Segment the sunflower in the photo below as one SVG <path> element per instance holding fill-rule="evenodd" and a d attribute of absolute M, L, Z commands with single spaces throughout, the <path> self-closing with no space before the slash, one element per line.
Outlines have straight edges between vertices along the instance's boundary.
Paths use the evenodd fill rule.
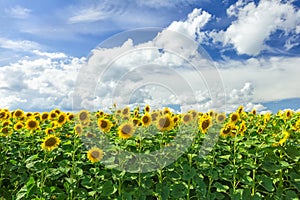
<path fill-rule="evenodd" d="M 77 115 L 77 117 L 79 121 L 79 122 L 83 123 L 88 122 L 90 121 L 89 112 L 90 111 L 85 110 L 81 110 Z"/>
<path fill-rule="evenodd" d="M 14 111 L 13 116 L 15 118 L 22 118 L 24 115 L 24 111 L 20 109 L 18 109 Z"/>
<path fill-rule="evenodd" d="M 230 135 L 232 126 L 231 124 L 227 124 L 220 130 L 220 134 L 222 137 L 226 137 Z"/>
<path fill-rule="evenodd" d="M 225 122 L 224 121 L 226 120 L 226 114 L 224 113 L 218 113 L 216 117 L 216 119 L 217 123 L 221 124 Z"/>
<path fill-rule="evenodd" d="M 7 113 L 7 112 L 2 110 L 0 113 L 0 120 L 5 119 L 6 119 L 8 114 Z"/>
<path fill-rule="evenodd" d="M 157 112 L 152 112 L 151 115 L 151 119 L 154 123 L 156 121 L 159 115 Z"/>
<path fill-rule="evenodd" d="M 136 117 L 135 117 L 131 119 L 134 126 L 140 126 L 142 123 L 140 119 Z"/>
<path fill-rule="evenodd" d="M 151 115 L 147 112 L 142 116 L 141 121 L 143 126 L 146 127 L 150 126 L 152 122 Z"/>
<path fill-rule="evenodd" d="M 74 118 L 74 114 L 72 113 L 67 113 L 67 119 L 68 121 L 72 121 Z"/>
<path fill-rule="evenodd" d="M 27 112 L 26 115 L 27 118 L 32 116 L 34 114 L 31 112 Z"/>
<path fill-rule="evenodd" d="M 112 122 L 110 120 L 102 118 L 99 118 L 98 121 L 98 125 L 101 131 L 102 130 L 104 132 L 108 133 L 110 130 L 112 126 Z"/>
<path fill-rule="evenodd" d="M 43 112 L 41 115 L 41 120 L 44 121 L 48 119 L 49 117 L 49 113 L 47 112 Z"/>
<path fill-rule="evenodd" d="M 207 132 L 209 128 L 212 124 L 212 120 L 211 116 L 207 115 L 209 116 L 205 115 L 203 118 L 202 116 L 199 124 L 199 128 L 203 134 L 207 133 Z"/>
<path fill-rule="evenodd" d="M 39 122 L 34 118 L 29 118 L 28 120 L 27 118 L 26 125 L 26 129 L 31 130 L 35 130 L 39 128 Z"/>
<path fill-rule="evenodd" d="M 290 119 L 292 116 L 293 112 L 290 110 L 286 110 L 284 114 L 285 114 L 286 119 Z"/>
<path fill-rule="evenodd" d="M 139 117 L 139 110 L 135 110 L 134 112 L 134 116 L 137 117 Z"/>
<path fill-rule="evenodd" d="M 41 146 L 42 148 L 43 149 L 47 151 L 50 151 L 57 147 L 58 147 L 59 143 L 60 145 L 61 140 L 57 137 L 53 135 L 50 135 L 46 137 L 43 142 Z"/>
<path fill-rule="evenodd" d="M 90 149 L 87 153 L 87 158 L 93 163 L 98 162 L 103 159 L 104 154 L 102 150 L 96 147 L 94 147 Z"/>
<path fill-rule="evenodd" d="M 256 109 L 253 109 L 251 112 L 251 114 L 256 115 L 257 113 Z"/>
<path fill-rule="evenodd" d="M 129 108 L 128 106 L 124 108 L 121 112 L 122 117 L 127 116 L 131 115 L 130 114 L 130 106 Z"/>
<path fill-rule="evenodd" d="M 187 113 L 183 115 L 182 119 L 181 119 L 184 124 L 187 124 L 191 123 L 192 119 L 193 121 L 193 115 L 191 113 Z"/>
<path fill-rule="evenodd" d="M 171 114 L 171 112 L 170 108 L 166 107 L 165 107 L 163 111 L 163 113 L 164 115 L 169 114 Z"/>
<path fill-rule="evenodd" d="M 5 127 L 10 125 L 11 123 L 11 121 L 10 120 L 6 120 L 2 122 L 2 127 Z"/>
<path fill-rule="evenodd" d="M 176 115 L 172 117 L 172 119 L 175 125 L 176 124 L 177 125 L 179 123 L 180 119 L 179 115 Z"/>
<path fill-rule="evenodd" d="M 0 134 L 4 135 L 2 136 L 6 136 L 10 134 L 11 134 L 11 132 L 9 128 L 8 127 L 4 127 L 0 129 Z"/>
<path fill-rule="evenodd" d="M 195 110 L 189 110 L 188 113 L 190 113 L 192 115 L 193 119 L 196 119 L 197 115 L 198 117 L 198 112 Z"/>
<path fill-rule="evenodd" d="M 127 139 L 131 137 L 132 137 L 132 134 L 133 136 L 135 130 L 133 124 L 128 122 L 127 123 L 123 123 L 120 127 L 119 125 L 118 132 L 119 137 L 124 138 L 122 139 Z"/>
<path fill-rule="evenodd" d="M 57 118 L 58 114 L 54 111 L 56 110 L 52 110 L 49 114 L 48 118 L 49 120 L 53 120 L 53 119 Z"/>
<path fill-rule="evenodd" d="M 57 121 L 59 125 L 62 125 L 66 123 L 67 119 L 67 115 L 65 113 L 61 112 L 58 116 Z"/>
<path fill-rule="evenodd" d="M 236 136 L 238 132 L 237 131 L 237 126 L 233 124 L 231 124 L 231 130 L 230 135 L 231 137 L 235 137 Z"/>
<path fill-rule="evenodd" d="M 242 105 L 240 106 L 239 106 L 236 112 L 239 114 L 240 114 L 244 111 L 244 107 Z"/>
<path fill-rule="evenodd" d="M 239 126 L 239 132 L 243 137 L 244 135 L 244 134 L 247 129 L 247 127 L 245 121 L 243 121 Z"/>
<path fill-rule="evenodd" d="M 58 116 L 61 112 L 59 109 L 54 109 L 56 110 L 52 110 L 56 113 L 57 113 Z"/>
<path fill-rule="evenodd" d="M 23 123 L 19 122 L 17 122 L 14 126 L 14 130 L 19 130 L 23 128 L 24 127 Z"/>
<path fill-rule="evenodd" d="M 74 127 L 74 129 L 75 133 L 80 136 L 80 134 L 81 136 L 83 132 L 83 128 L 82 125 L 78 124 Z"/>
<path fill-rule="evenodd" d="M 159 117 L 157 123 L 157 128 L 161 131 L 167 131 L 171 130 L 174 126 L 174 123 L 169 114 L 166 114 L 166 115 Z"/>
<path fill-rule="evenodd" d="M 239 120 L 239 114 L 234 112 L 230 115 L 229 119 L 230 117 L 230 122 L 234 124 Z"/>
<path fill-rule="evenodd" d="M 146 105 L 144 109 L 145 113 L 149 113 L 151 109 L 150 105 Z"/>
<path fill-rule="evenodd" d="M 55 133 L 55 130 L 52 128 L 46 128 L 45 131 L 46 134 L 49 135 Z"/>

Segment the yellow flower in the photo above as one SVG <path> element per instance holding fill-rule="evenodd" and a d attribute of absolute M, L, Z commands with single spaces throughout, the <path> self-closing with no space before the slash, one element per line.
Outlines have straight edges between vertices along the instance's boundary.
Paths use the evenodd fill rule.
<path fill-rule="evenodd" d="M 21 122 L 17 122 L 14 126 L 14 130 L 19 130 L 23 128 L 24 126 Z"/>
<path fill-rule="evenodd" d="M 107 119 L 101 118 L 99 118 L 98 121 L 98 125 L 101 131 L 102 130 L 104 132 L 108 133 L 110 130 L 112 126 L 112 122 Z"/>
<path fill-rule="evenodd" d="M 103 151 L 100 149 L 96 147 L 94 147 L 90 149 L 87 153 L 87 158 L 93 163 L 101 161 L 104 155 Z"/>
<path fill-rule="evenodd" d="M 145 113 L 149 113 L 151 109 L 150 105 L 146 105 L 144 109 Z"/>
<path fill-rule="evenodd" d="M 75 133 L 80 136 L 80 134 L 81 136 L 83 132 L 83 128 L 82 125 L 78 124 L 74 127 L 74 129 Z"/>
<path fill-rule="evenodd" d="M 203 132 L 203 134 L 207 133 L 208 130 L 212 124 L 212 117 L 209 115 L 205 115 L 207 114 L 201 116 L 199 124 L 199 128 L 202 134 Z"/>
<path fill-rule="evenodd" d="M 222 137 L 226 137 L 230 135 L 231 134 L 232 126 L 233 128 L 232 124 L 228 123 L 230 124 L 225 124 L 223 128 L 221 129 L 220 134 Z"/>
<path fill-rule="evenodd" d="M 231 114 L 229 118 L 230 118 L 230 122 L 234 124 L 239 120 L 239 114 L 234 112 L 234 113 Z"/>
<path fill-rule="evenodd" d="M 59 125 L 62 125 L 66 123 L 67 119 L 67 115 L 65 113 L 61 112 L 58 116 L 57 121 Z"/>
<path fill-rule="evenodd" d="M 193 118 L 193 115 L 190 113 L 186 113 L 186 115 L 185 113 L 181 119 L 184 124 L 188 124 L 192 122 Z"/>
<path fill-rule="evenodd" d="M 39 123 L 36 119 L 32 118 L 28 118 L 30 119 L 27 119 L 26 124 L 26 129 L 31 130 L 35 130 L 39 128 Z"/>
<path fill-rule="evenodd" d="M 126 106 L 121 112 L 122 117 L 125 118 L 123 117 L 128 117 L 130 114 L 130 107 Z"/>
<path fill-rule="evenodd" d="M 49 113 L 47 112 L 43 112 L 41 115 L 41 120 L 44 121 L 48 119 L 49 117 Z"/>
<path fill-rule="evenodd" d="M 89 111 L 85 110 L 81 110 L 77 115 L 77 120 L 78 118 L 79 122 L 84 124 L 90 121 L 89 113 L 90 115 Z"/>
<path fill-rule="evenodd" d="M 238 110 L 237 108 L 237 113 L 240 114 L 244 111 L 244 108 L 241 104 L 241 106 L 239 106 Z"/>
<path fill-rule="evenodd" d="M 219 113 L 218 115 L 217 113 L 216 119 L 217 123 L 221 124 L 224 123 L 225 119 L 226 121 L 226 114 L 224 113 Z"/>
<path fill-rule="evenodd" d="M 53 128 L 46 128 L 45 131 L 46 134 L 49 135 L 54 133 L 55 132 Z"/>
<path fill-rule="evenodd" d="M 171 130 L 174 126 L 174 123 L 169 114 L 166 114 L 166 115 L 159 117 L 158 121 L 157 122 L 157 128 L 161 131 L 167 131 Z"/>
<path fill-rule="evenodd" d="M 143 126 L 146 127 L 150 126 L 152 122 L 152 119 L 149 113 L 147 112 L 142 116 L 141 121 Z"/>
<path fill-rule="evenodd" d="M 24 111 L 19 109 L 18 109 L 14 111 L 13 117 L 16 118 L 22 118 L 24 115 Z"/>
<path fill-rule="evenodd" d="M 131 137 L 132 137 L 132 134 L 133 136 L 135 130 L 133 124 L 129 122 L 125 122 L 127 123 L 123 123 L 120 127 L 119 125 L 118 132 L 119 137 L 121 137 L 123 139 L 127 139 Z"/>
<path fill-rule="evenodd" d="M 50 151 L 54 149 L 55 148 L 57 148 L 61 141 L 59 138 L 53 135 L 50 135 L 46 137 L 43 142 L 41 146 L 42 148 L 43 149 L 47 151 Z"/>

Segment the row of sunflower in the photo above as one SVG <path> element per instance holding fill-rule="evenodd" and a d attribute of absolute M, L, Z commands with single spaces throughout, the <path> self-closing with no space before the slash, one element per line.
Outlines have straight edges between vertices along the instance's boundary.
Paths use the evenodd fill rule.
<path fill-rule="evenodd" d="M 300 113 L 291 110 L 279 111 L 275 114 L 258 114 L 255 109 L 250 112 L 245 112 L 242 105 L 234 112 L 228 114 L 211 111 L 205 113 L 192 110 L 185 113 L 175 113 L 169 108 L 154 110 L 148 105 L 141 109 L 137 106 L 131 110 L 129 106 L 118 110 L 114 105 L 110 112 L 105 112 L 101 110 L 94 112 L 83 110 L 77 113 L 66 112 L 56 109 L 49 112 L 25 112 L 19 109 L 12 111 L 5 109 L 0 110 L 1 167 L 0 192 L 7 193 L 6 197 L 12 195 L 27 198 L 33 193 L 37 195 L 65 199 L 78 199 L 80 195 L 84 199 L 88 196 L 101 199 L 106 198 L 114 198 L 119 195 L 127 198 L 125 193 L 132 197 L 143 194 L 135 190 L 129 191 L 122 185 L 129 177 L 117 176 L 118 172 L 106 170 L 110 174 L 118 177 L 110 178 L 98 170 L 106 168 L 101 162 L 103 159 L 108 160 L 107 156 L 112 155 L 106 147 L 107 143 L 114 147 L 111 151 L 117 151 L 124 150 L 141 153 L 150 152 L 173 145 L 172 141 L 180 134 L 185 134 L 192 138 L 193 142 L 189 150 L 178 159 L 175 163 L 158 172 L 159 179 L 149 178 L 153 183 L 152 188 L 158 183 L 163 184 L 165 179 L 168 186 L 164 192 L 158 188 L 154 188 L 143 195 L 161 198 L 166 195 L 170 198 L 177 199 L 191 197 L 213 199 L 236 195 L 245 196 L 250 190 L 250 196 L 258 198 L 271 197 L 275 187 L 283 196 L 297 196 L 300 191 L 299 183 L 294 181 L 298 178 L 296 171 L 300 171 L 299 161 L 300 155 L 293 151 L 299 150 Z M 206 158 L 199 158 L 198 154 L 207 138 L 216 133 L 220 136 L 211 153 Z M 276 162 L 287 163 L 285 167 L 279 167 L 275 171 L 267 166 L 267 156 L 278 159 L 270 162 L 277 166 Z M 253 181 L 242 185 L 244 177 L 235 170 L 239 167 L 252 171 L 246 172 Z M 27 174 L 15 177 L 18 183 L 8 179 L 13 172 L 6 168 L 16 169 Z M 30 190 L 28 185 L 31 177 L 35 177 L 36 191 Z M 179 166 L 185 166 L 175 170 L 179 173 L 179 178 L 175 178 L 167 172 Z M 53 175 L 58 183 L 52 188 L 52 192 L 45 188 L 52 186 L 51 179 L 49 173 Z M 92 186 L 87 177 L 104 184 L 97 186 Z M 270 180 L 263 176 L 266 171 L 275 178 Z M 244 159 L 252 163 L 250 167 L 243 164 Z M 55 169 L 55 163 L 61 168 L 59 174 Z M 282 182 L 274 180 L 280 173 Z M 75 186 L 85 188 L 79 191 L 74 191 Z M 199 187 L 203 184 L 207 186 L 205 192 Z M 99 173 L 104 176 L 94 178 L 90 177 Z M 38 163 L 37 158 L 42 158 L 44 165 Z M 227 166 L 229 170 L 223 178 L 219 175 L 225 173 Z M 292 156 L 284 157 L 287 152 L 293 152 Z M 183 189 L 184 193 L 175 193 L 179 188 Z M 24 169 L 20 166 L 22 162 L 27 163 Z M 15 155 L 23 161 L 17 161 L 12 155 Z M 43 174 L 39 178 L 31 173 Z M 216 167 L 216 171 L 212 172 L 210 167 Z M 258 154 L 258 148 L 265 152 Z M 45 170 L 49 175 L 45 174 L 39 170 Z M 285 186 L 289 186 L 288 190 L 282 190 Z M 267 192 L 263 191 L 262 187 L 267 187 Z M 196 176 L 193 170 L 201 175 Z M 192 173 L 187 179 L 186 174 Z M 106 185 L 107 180 L 112 184 Z M 250 152 L 248 148 L 256 150 Z M 140 181 L 137 186 L 142 187 Z M 22 148 L 24 152 L 17 151 Z M 165 173 L 165 178 L 160 177 Z M 94 169 L 93 173 L 88 169 Z M 286 177 L 281 173 L 287 173 Z M 224 178 L 230 174 L 230 178 Z"/>

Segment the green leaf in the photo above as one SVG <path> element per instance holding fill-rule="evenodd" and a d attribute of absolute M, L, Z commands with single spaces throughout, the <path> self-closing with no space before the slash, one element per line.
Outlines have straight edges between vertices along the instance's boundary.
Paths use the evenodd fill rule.
<path fill-rule="evenodd" d="M 156 191 L 160 196 L 163 200 L 168 199 L 169 199 L 170 190 L 167 184 L 163 184 L 160 183 L 156 184 Z"/>
<path fill-rule="evenodd" d="M 176 184 L 172 184 L 170 187 L 171 192 L 171 196 L 175 198 L 176 199 L 186 196 L 186 191 L 187 193 L 186 189 L 187 189 L 185 185 L 182 183 L 174 183 Z"/>
<path fill-rule="evenodd" d="M 184 165 L 183 168 L 183 180 L 189 180 L 193 178 L 196 174 L 196 169 L 187 165 Z"/>
<path fill-rule="evenodd" d="M 288 200 L 298 200 L 298 196 L 295 191 L 290 190 L 286 190 L 288 191 L 285 191 L 285 199 Z"/>
<path fill-rule="evenodd" d="M 216 187 L 217 191 L 218 192 L 222 192 L 226 193 L 229 188 L 229 186 L 221 184 L 222 183 L 216 182 L 214 183 L 214 187 Z"/>
<path fill-rule="evenodd" d="M 261 182 L 260 184 L 268 191 L 270 192 L 274 190 L 273 183 L 271 178 L 263 174 L 263 175 L 258 176 L 258 180 L 262 181 Z"/>
<path fill-rule="evenodd" d="M 112 181 L 106 181 L 103 185 L 101 195 L 104 196 L 108 196 L 112 194 L 116 191 L 114 187 L 114 183 L 113 185 Z"/>

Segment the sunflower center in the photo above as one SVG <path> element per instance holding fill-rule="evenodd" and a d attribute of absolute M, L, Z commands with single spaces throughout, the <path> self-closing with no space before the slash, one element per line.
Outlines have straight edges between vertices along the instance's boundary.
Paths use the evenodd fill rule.
<path fill-rule="evenodd" d="M 237 119 L 237 115 L 232 115 L 231 119 L 232 121 L 236 121 Z"/>
<path fill-rule="evenodd" d="M 1 132 L 2 130 L 2 133 L 8 133 L 8 131 L 9 133 L 8 128 L 2 128 Z"/>
<path fill-rule="evenodd" d="M 183 119 L 185 122 L 189 122 L 190 120 L 190 115 L 185 115 Z"/>
<path fill-rule="evenodd" d="M 143 119 L 143 121 L 145 124 L 149 122 L 149 118 L 146 116 L 144 116 Z"/>
<path fill-rule="evenodd" d="M 0 118 L 3 118 L 5 115 L 6 114 L 2 112 L 1 114 L 0 112 Z"/>
<path fill-rule="evenodd" d="M 35 128 L 37 125 L 38 124 L 34 121 L 29 121 L 28 126 L 31 128 Z"/>
<path fill-rule="evenodd" d="M 130 134 L 132 130 L 132 127 L 130 125 L 126 125 L 121 129 L 123 130 L 121 130 L 123 134 Z"/>
<path fill-rule="evenodd" d="M 96 159 L 100 157 L 100 152 L 96 151 L 92 151 L 91 154 L 92 157 Z"/>
<path fill-rule="evenodd" d="M 81 131 L 81 127 L 77 126 L 76 128 L 76 132 L 79 133 L 83 132 Z"/>
<path fill-rule="evenodd" d="M 79 115 L 79 119 L 82 121 L 86 120 L 88 116 L 86 112 L 84 112 Z"/>
<path fill-rule="evenodd" d="M 48 114 L 43 114 L 41 118 L 44 120 L 48 118 Z"/>
<path fill-rule="evenodd" d="M 224 134 L 228 134 L 231 130 L 231 129 L 232 128 L 228 127 L 224 129 L 223 132 Z"/>
<path fill-rule="evenodd" d="M 220 122 L 224 121 L 224 117 L 225 116 L 222 115 L 218 116 L 218 121 L 222 121 Z"/>
<path fill-rule="evenodd" d="M 129 110 L 128 109 L 124 109 L 122 113 L 123 115 L 127 115 L 129 112 Z"/>
<path fill-rule="evenodd" d="M 16 127 L 17 129 L 21 129 L 23 126 L 20 124 L 19 123 Z"/>
<path fill-rule="evenodd" d="M 54 146 L 56 143 L 57 142 L 55 138 L 52 137 L 48 139 L 45 141 L 45 146 L 50 147 Z"/>
<path fill-rule="evenodd" d="M 64 122 L 65 119 L 64 115 L 61 115 L 58 120 L 59 124 L 60 123 Z"/>
<path fill-rule="evenodd" d="M 203 121 L 201 125 L 203 130 L 207 129 L 209 127 L 210 123 L 211 122 L 207 119 Z"/>
<path fill-rule="evenodd" d="M 20 117 L 22 114 L 22 112 L 20 111 L 16 111 L 15 114 L 16 117 Z"/>
<path fill-rule="evenodd" d="M 106 128 L 108 125 L 106 121 L 102 120 L 101 127 L 102 128 Z"/>
<path fill-rule="evenodd" d="M 159 125 L 164 128 L 165 128 L 169 127 L 171 123 L 169 119 L 167 118 L 161 118 L 159 121 Z"/>

